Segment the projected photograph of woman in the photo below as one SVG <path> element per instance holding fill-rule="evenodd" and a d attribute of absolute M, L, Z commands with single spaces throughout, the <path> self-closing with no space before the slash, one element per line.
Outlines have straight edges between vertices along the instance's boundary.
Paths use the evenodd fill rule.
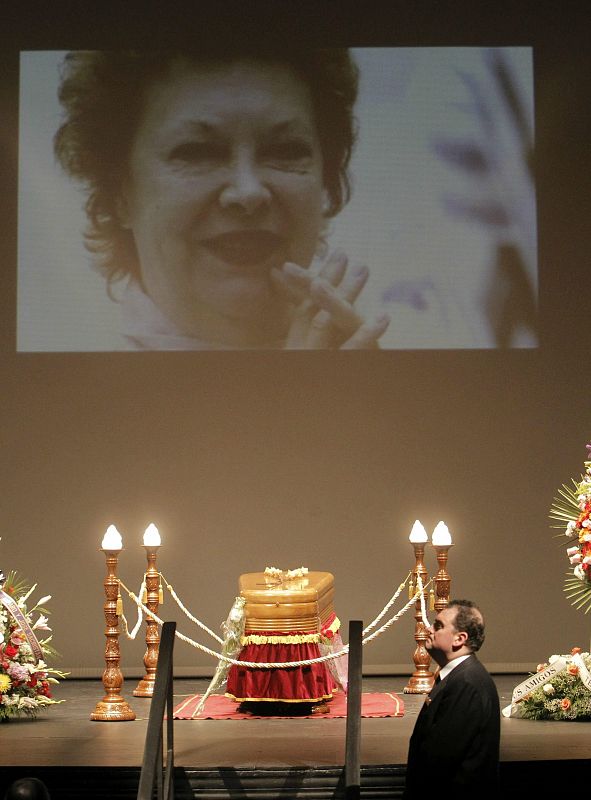
<path fill-rule="evenodd" d="M 219 50 L 164 54 L 73 52 L 65 57 L 59 96 L 67 115 L 55 138 L 55 151 L 64 169 L 88 187 L 86 244 L 94 254 L 112 293 L 120 280 L 126 285 L 120 294 L 127 341 L 137 349 L 298 348 L 373 348 L 389 324 L 387 315 L 365 318 L 354 307 L 369 275 L 367 266 L 350 263 L 343 252 L 326 253 L 323 238 L 328 220 L 339 212 L 350 195 L 347 169 L 354 142 L 353 108 L 357 92 L 357 70 L 346 50 L 264 50 L 258 47 L 238 53 Z"/>
<path fill-rule="evenodd" d="M 28 51 L 21 54 L 17 348 L 21 351 L 112 350 L 383 349 L 537 347 L 537 241 L 533 151 L 533 68 L 531 48 L 288 48 L 256 43 L 231 50 L 217 42 L 181 51 Z"/>

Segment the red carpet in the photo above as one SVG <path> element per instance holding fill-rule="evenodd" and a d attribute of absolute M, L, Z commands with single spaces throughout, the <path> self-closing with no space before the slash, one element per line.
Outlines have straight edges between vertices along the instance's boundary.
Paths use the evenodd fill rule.
<path fill-rule="evenodd" d="M 309 715 L 298 713 L 294 707 L 294 714 L 285 713 L 278 716 L 240 711 L 240 705 L 224 696 L 212 695 L 207 699 L 203 712 L 198 716 L 193 716 L 202 695 L 193 695 L 186 698 L 175 707 L 173 713 L 174 719 L 191 719 L 240 720 L 270 718 L 309 718 L 328 719 L 346 717 L 346 697 L 342 692 L 334 696 L 332 700 L 327 703 L 328 713 L 317 712 Z M 404 703 L 396 694 L 392 693 L 362 693 L 361 716 L 366 718 L 375 717 L 402 717 L 404 713 Z"/>

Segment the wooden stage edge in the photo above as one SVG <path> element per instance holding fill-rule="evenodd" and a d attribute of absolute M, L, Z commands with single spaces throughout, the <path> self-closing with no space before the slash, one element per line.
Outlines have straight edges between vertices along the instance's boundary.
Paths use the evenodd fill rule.
<path fill-rule="evenodd" d="M 279 719 L 174 721 L 177 798 L 331 798 L 340 796 L 345 742 L 345 719 Z M 97 701 L 103 698 L 102 682 L 66 679 L 56 689 L 55 696 L 64 703 L 41 712 L 36 720 L 13 720 L 1 726 L 0 769 L 0 798 L 11 781 L 27 775 L 40 777 L 52 787 L 52 800 L 76 798 L 135 798 L 143 751 L 150 700 L 131 696 L 137 681 L 126 680 L 122 693 L 137 715 L 134 722 L 92 722 L 89 717 Z M 549 789 L 569 774 L 569 787 L 573 771 L 571 763 L 590 758 L 590 723 L 564 722 L 541 722 L 501 718 L 501 775 L 516 793 L 528 785 L 533 772 Z M 404 718 L 362 719 L 361 762 L 363 766 L 361 797 L 400 797 L 403 788 L 408 741 L 424 697 L 403 694 L 406 677 L 363 677 L 363 691 L 397 693 L 405 703 Z M 203 691 L 209 681 L 183 678 L 174 682 L 175 704 L 187 696 Z M 509 703 L 513 687 L 524 679 L 524 675 L 495 675 L 502 708 Z M 502 797 L 511 796 L 507 788 Z"/>

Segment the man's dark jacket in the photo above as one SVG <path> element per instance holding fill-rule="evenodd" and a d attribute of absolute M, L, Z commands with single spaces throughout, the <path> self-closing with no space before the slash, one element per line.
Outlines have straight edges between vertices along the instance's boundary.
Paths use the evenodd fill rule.
<path fill-rule="evenodd" d="M 500 710 L 498 694 L 492 678 L 473 653 L 451 671 L 445 678 L 433 687 L 418 716 L 409 746 L 405 798 L 423 798 L 429 795 L 436 796 L 443 786 L 449 796 L 459 798 L 466 796 L 484 798 L 497 797 L 500 729 Z"/>

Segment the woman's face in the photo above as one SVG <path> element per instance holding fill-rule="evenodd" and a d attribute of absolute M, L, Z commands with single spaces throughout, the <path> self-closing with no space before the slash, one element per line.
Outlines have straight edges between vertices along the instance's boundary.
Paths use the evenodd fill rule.
<path fill-rule="evenodd" d="M 260 344 L 283 333 L 286 309 L 273 290 L 269 272 L 289 260 L 307 268 L 314 255 L 323 226 L 322 156 L 308 89 L 287 66 L 249 62 L 202 66 L 178 61 L 170 70 L 168 77 L 148 88 L 143 112 L 130 153 L 129 171 L 120 202 L 122 223 L 131 229 L 135 240 L 144 289 L 163 313 L 187 335 L 243 346 Z"/>

